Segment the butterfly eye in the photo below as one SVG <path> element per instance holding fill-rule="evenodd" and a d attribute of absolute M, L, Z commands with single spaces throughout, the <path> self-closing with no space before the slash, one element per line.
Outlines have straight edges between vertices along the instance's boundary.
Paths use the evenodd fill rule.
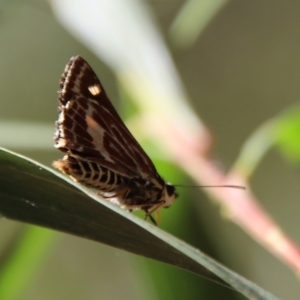
<path fill-rule="evenodd" d="M 169 197 L 174 196 L 175 196 L 176 199 L 178 197 L 178 195 L 175 191 L 175 187 L 172 185 L 167 183 L 166 186 L 166 190 Z"/>

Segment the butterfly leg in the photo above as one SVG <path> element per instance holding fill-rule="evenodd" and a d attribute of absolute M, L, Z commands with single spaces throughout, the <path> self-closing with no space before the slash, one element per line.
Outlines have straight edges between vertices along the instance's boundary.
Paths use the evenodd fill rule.
<path fill-rule="evenodd" d="M 157 226 L 157 223 L 150 213 L 149 214 L 148 210 L 145 210 L 145 216 L 144 220 L 146 220 L 149 216 L 149 218 L 154 225 Z"/>
<path fill-rule="evenodd" d="M 146 209 L 144 210 L 146 214 L 145 215 L 145 221 L 149 216 L 149 218 L 153 224 L 157 226 L 157 222 L 155 220 L 152 216 L 151 214 L 154 212 L 158 213 L 157 214 L 157 217 L 159 221 L 160 217 L 158 209 L 164 204 L 165 204 L 165 201 L 164 200 L 160 202 L 151 208 L 150 210 Z"/>

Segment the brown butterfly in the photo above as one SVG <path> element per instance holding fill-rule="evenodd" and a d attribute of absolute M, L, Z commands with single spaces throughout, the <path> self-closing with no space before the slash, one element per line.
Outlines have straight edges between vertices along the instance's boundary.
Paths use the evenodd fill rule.
<path fill-rule="evenodd" d="M 59 117 L 56 123 L 55 147 L 67 154 L 62 159 L 54 161 L 53 165 L 70 176 L 75 181 L 98 190 L 101 196 L 120 205 L 121 207 L 130 211 L 139 209 L 145 211 L 145 218 L 149 217 L 154 224 L 157 224 L 151 214 L 161 208 L 168 208 L 178 196 L 173 185 L 165 182 L 157 172 L 153 163 L 129 131 L 112 105 L 96 75 L 86 61 L 78 55 L 71 58 L 65 69 L 60 82 L 59 99 Z"/>

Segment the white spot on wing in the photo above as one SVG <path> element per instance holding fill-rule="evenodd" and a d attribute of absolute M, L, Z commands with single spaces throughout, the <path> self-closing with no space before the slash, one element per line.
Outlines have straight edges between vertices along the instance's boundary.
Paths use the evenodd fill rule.
<path fill-rule="evenodd" d="M 96 96 L 100 94 L 101 92 L 101 88 L 98 84 L 94 84 L 96 85 L 90 86 L 89 85 L 88 89 L 93 96 Z"/>

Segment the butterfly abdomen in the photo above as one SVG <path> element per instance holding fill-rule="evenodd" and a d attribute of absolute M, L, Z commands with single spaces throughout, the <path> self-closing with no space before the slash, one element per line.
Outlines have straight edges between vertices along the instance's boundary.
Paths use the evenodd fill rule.
<path fill-rule="evenodd" d="M 123 177 L 111 171 L 106 168 L 102 167 L 95 163 L 82 160 L 72 156 L 66 155 L 63 160 L 58 160 L 54 162 L 54 166 L 61 170 L 66 174 L 70 175 L 74 180 L 88 187 L 91 187 L 97 189 L 102 192 L 116 192 L 123 183 Z"/>

